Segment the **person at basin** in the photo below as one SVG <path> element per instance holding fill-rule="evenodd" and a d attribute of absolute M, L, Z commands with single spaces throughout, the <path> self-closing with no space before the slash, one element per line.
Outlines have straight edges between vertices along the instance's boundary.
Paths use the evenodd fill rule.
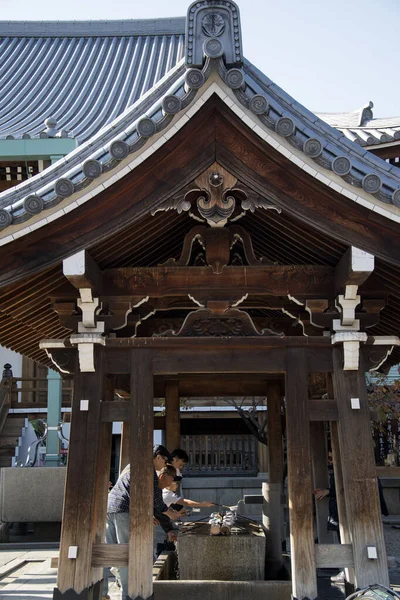
<path fill-rule="evenodd" d="M 115 485 L 108 495 L 106 526 L 106 544 L 129 543 L 129 517 L 131 472 L 129 464 L 122 472 Z M 163 446 L 158 446 L 153 449 L 154 490 L 153 519 L 154 524 L 162 523 L 164 529 L 172 540 L 177 538 L 170 519 L 176 520 L 179 516 L 177 512 L 167 507 L 162 499 L 162 488 L 171 484 L 177 472 L 173 466 L 165 466 L 169 457 L 168 452 Z M 122 567 L 118 570 L 122 593 L 121 599 L 125 600 L 128 596 L 128 567 Z M 104 569 L 103 598 L 108 599 L 108 569 Z M 160 476 L 155 472 L 160 470 Z"/>
<path fill-rule="evenodd" d="M 176 476 L 174 480 L 168 487 L 164 488 L 162 492 L 163 496 L 163 500 L 166 505 L 178 511 L 182 514 L 184 514 L 184 507 L 188 507 L 192 508 L 199 507 L 210 507 L 215 505 L 211 502 L 207 501 L 196 501 L 185 498 L 181 494 L 177 492 L 182 477 Z"/>
<path fill-rule="evenodd" d="M 171 452 L 169 461 L 175 468 L 177 472 L 177 476 L 182 478 L 182 471 L 185 464 L 189 462 L 189 457 L 187 453 L 182 449 L 176 449 L 172 452 Z"/>

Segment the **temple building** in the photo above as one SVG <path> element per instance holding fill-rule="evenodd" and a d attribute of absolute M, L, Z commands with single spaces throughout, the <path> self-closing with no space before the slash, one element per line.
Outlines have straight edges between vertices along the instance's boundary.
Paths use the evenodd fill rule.
<path fill-rule="evenodd" d="M 5 73 L 0 110 L 0 312 L 0 344 L 70 379 L 73 389 L 71 427 L 57 585 L 53 598 L 99 600 L 102 592 L 102 566 L 129 566 L 129 599 L 158 599 L 152 575 L 153 523 L 152 441 L 154 428 L 165 428 L 168 448 L 181 445 L 180 398 L 267 397 L 268 479 L 263 486 L 268 565 L 281 562 L 282 481 L 287 463 L 292 595 L 298 600 L 317 598 L 317 567 L 345 567 L 347 583 L 357 589 L 373 583 L 389 584 L 365 379 L 365 371 L 389 368 L 400 361 L 400 144 L 400 119 L 373 119 L 372 102 L 354 113 L 313 115 L 243 57 L 239 8 L 231 1 L 202 0 L 189 6 L 186 18 L 139 21 L 3 24 L 0 29 L 0 65 Z M 131 464 L 131 495 L 138 500 L 131 508 L 130 544 L 113 547 L 103 543 L 111 455 L 112 423 L 123 422 L 121 461 Z M 341 539 L 340 546 L 314 539 L 313 489 L 317 474 L 326 466 L 327 430 L 333 452 Z M 201 454 L 226 467 L 226 457 L 214 440 Z M 166 411 L 162 427 L 155 422 L 154 398 L 165 397 Z M 244 443 L 235 446 L 232 471 L 250 450 Z M 197 434 L 195 419 L 189 435 Z"/>

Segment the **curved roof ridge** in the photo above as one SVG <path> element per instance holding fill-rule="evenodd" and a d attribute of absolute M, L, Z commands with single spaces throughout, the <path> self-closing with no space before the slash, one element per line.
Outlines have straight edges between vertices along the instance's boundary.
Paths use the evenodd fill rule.
<path fill-rule="evenodd" d="M 102 37 L 131 35 L 154 35 L 152 36 L 185 33 L 186 17 L 174 17 L 170 18 L 141 19 L 81 20 L 62 21 L 52 20 L 30 21 L 0 21 L 0 37 L 48 37 L 71 36 L 77 37 L 86 36 Z"/>

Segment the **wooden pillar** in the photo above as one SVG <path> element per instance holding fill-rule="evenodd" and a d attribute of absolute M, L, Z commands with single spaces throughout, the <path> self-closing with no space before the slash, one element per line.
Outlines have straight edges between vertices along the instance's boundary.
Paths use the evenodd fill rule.
<path fill-rule="evenodd" d="M 317 598 L 317 585 L 314 540 L 311 469 L 309 416 L 308 409 L 308 364 L 306 350 L 301 348 L 288 348 L 287 352 L 286 391 L 286 423 L 289 501 L 292 577 L 292 588 L 293 598 L 300 600 L 307 598 L 311 600 Z"/>
<path fill-rule="evenodd" d="M 268 475 L 269 467 L 269 446 L 258 441 L 257 445 L 258 465 L 258 476 L 264 479 L 266 479 Z M 258 416 L 258 420 L 260 424 L 264 423 L 266 416 L 264 412 L 261 412 Z"/>
<path fill-rule="evenodd" d="M 165 393 L 166 421 L 166 447 L 171 452 L 180 447 L 180 407 L 179 382 L 176 380 L 166 382 Z"/>
<path fill-rule="evenodd" d="M 130 432 L 130 423 L 126 421 L 122 423 L 121 441 L 120 450 L 119 473 L 121 473 L 125 467 L 129 464 Z"/>
<path fill-rule="evenodd" d="M 324 422 L 310 422 L 311 444 L 312 467 L 313 479 L 313 488 L 329 489 L 329 480 L 327 462 L 327 455 L 326 440 Z M 316 518 L 318 541 L 321 544 L 333 544 L 333 539 L 332 532 L 327 532 L 327 520 L 329 512 L 329 498 L 327 497 L 320 500 L 315 500 Z"/>
<path fill-rule="evenodd" d="M 101 404 L 104 392 L 104 382 L 105 348 L 95 346 L 95 372 L 86 373 L 76 372 L 74 379 L 74 393 L 72 407 L 71 428 L 67 471 L 57 583 L 53 596 L 55 600 L 61 598 L 68 600 L 78 597 L 82 600 L 98 600 L 101 596 L 101 570 L 92 570 L 92 546 L 95 540 L 103 540 L 109 473 L 110 457 L 109 452 L 111 440 L 107 433 L 107 424 L 101 425 Z"/>
<path fill-rule="evenodd" d="M 153 597 L 152 567 L 153 563 L 153 502 L 154 492 L 153 457 L 153 431 L 154 427 L 152 350 L 144 348 L 131 349 L 131 397 L 130 442 L 131 488 L 131 496 L 134 500 L 130 505 L 130 515 L 129 568 L 128 594 L 130 600 L 148 600 Z"/>
<path fill-rule="evenodd" d="M 282 567 L 282 509 L 281 505 L 282 489 L 283 465 L 282 425 L 281 414 L 281 385 L 279 381 L 269 381 L 267 389 L 267 426 L 269 449 L 269 463 L 268 482 L 263 482 L 262 487 L 263 499 L 263 524 L 266 531 L 266 578 L 271 579 L 276 579 Z"/>
<path fill-rule="evenodd" d="M 343 349 L 335 347 L 333 351 L 333 385 L 339 414 L 338 441 L 340 451 L 344 493 L 349 531 L 353 548 L 355 584 L 359 589 L 377 582 L 389 586 L 389 581 L 386 554 L 381 516 L 372 439 L 370 425 L 370 419 L 362 355 L 360 358 L 360 367 L 358 371 L 343 371 Z M 375 548 L 377 555 L 376 559 L 368 557 L 368 547 Z M 352 399 L 358 399 L 360 408 L 352 408 Z M 358 405 L 357 400 L 353 400 L 354 405 Z"/>

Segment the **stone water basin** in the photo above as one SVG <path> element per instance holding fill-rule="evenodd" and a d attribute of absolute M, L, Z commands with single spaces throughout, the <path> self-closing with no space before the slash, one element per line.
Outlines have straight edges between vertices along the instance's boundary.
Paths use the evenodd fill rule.
<path fill-rule="evenodd" d="M 210 525 L 206 523 L 185 523 L 179 533 L 177 546 L 179 567 L 179 576 L 181 580 L 257 581 L 264 580 L 265 560 L 265 537 L 261 527 L 250 522 L 240 520 L 235 523 L 231 535 L 210 535 Z"/>

